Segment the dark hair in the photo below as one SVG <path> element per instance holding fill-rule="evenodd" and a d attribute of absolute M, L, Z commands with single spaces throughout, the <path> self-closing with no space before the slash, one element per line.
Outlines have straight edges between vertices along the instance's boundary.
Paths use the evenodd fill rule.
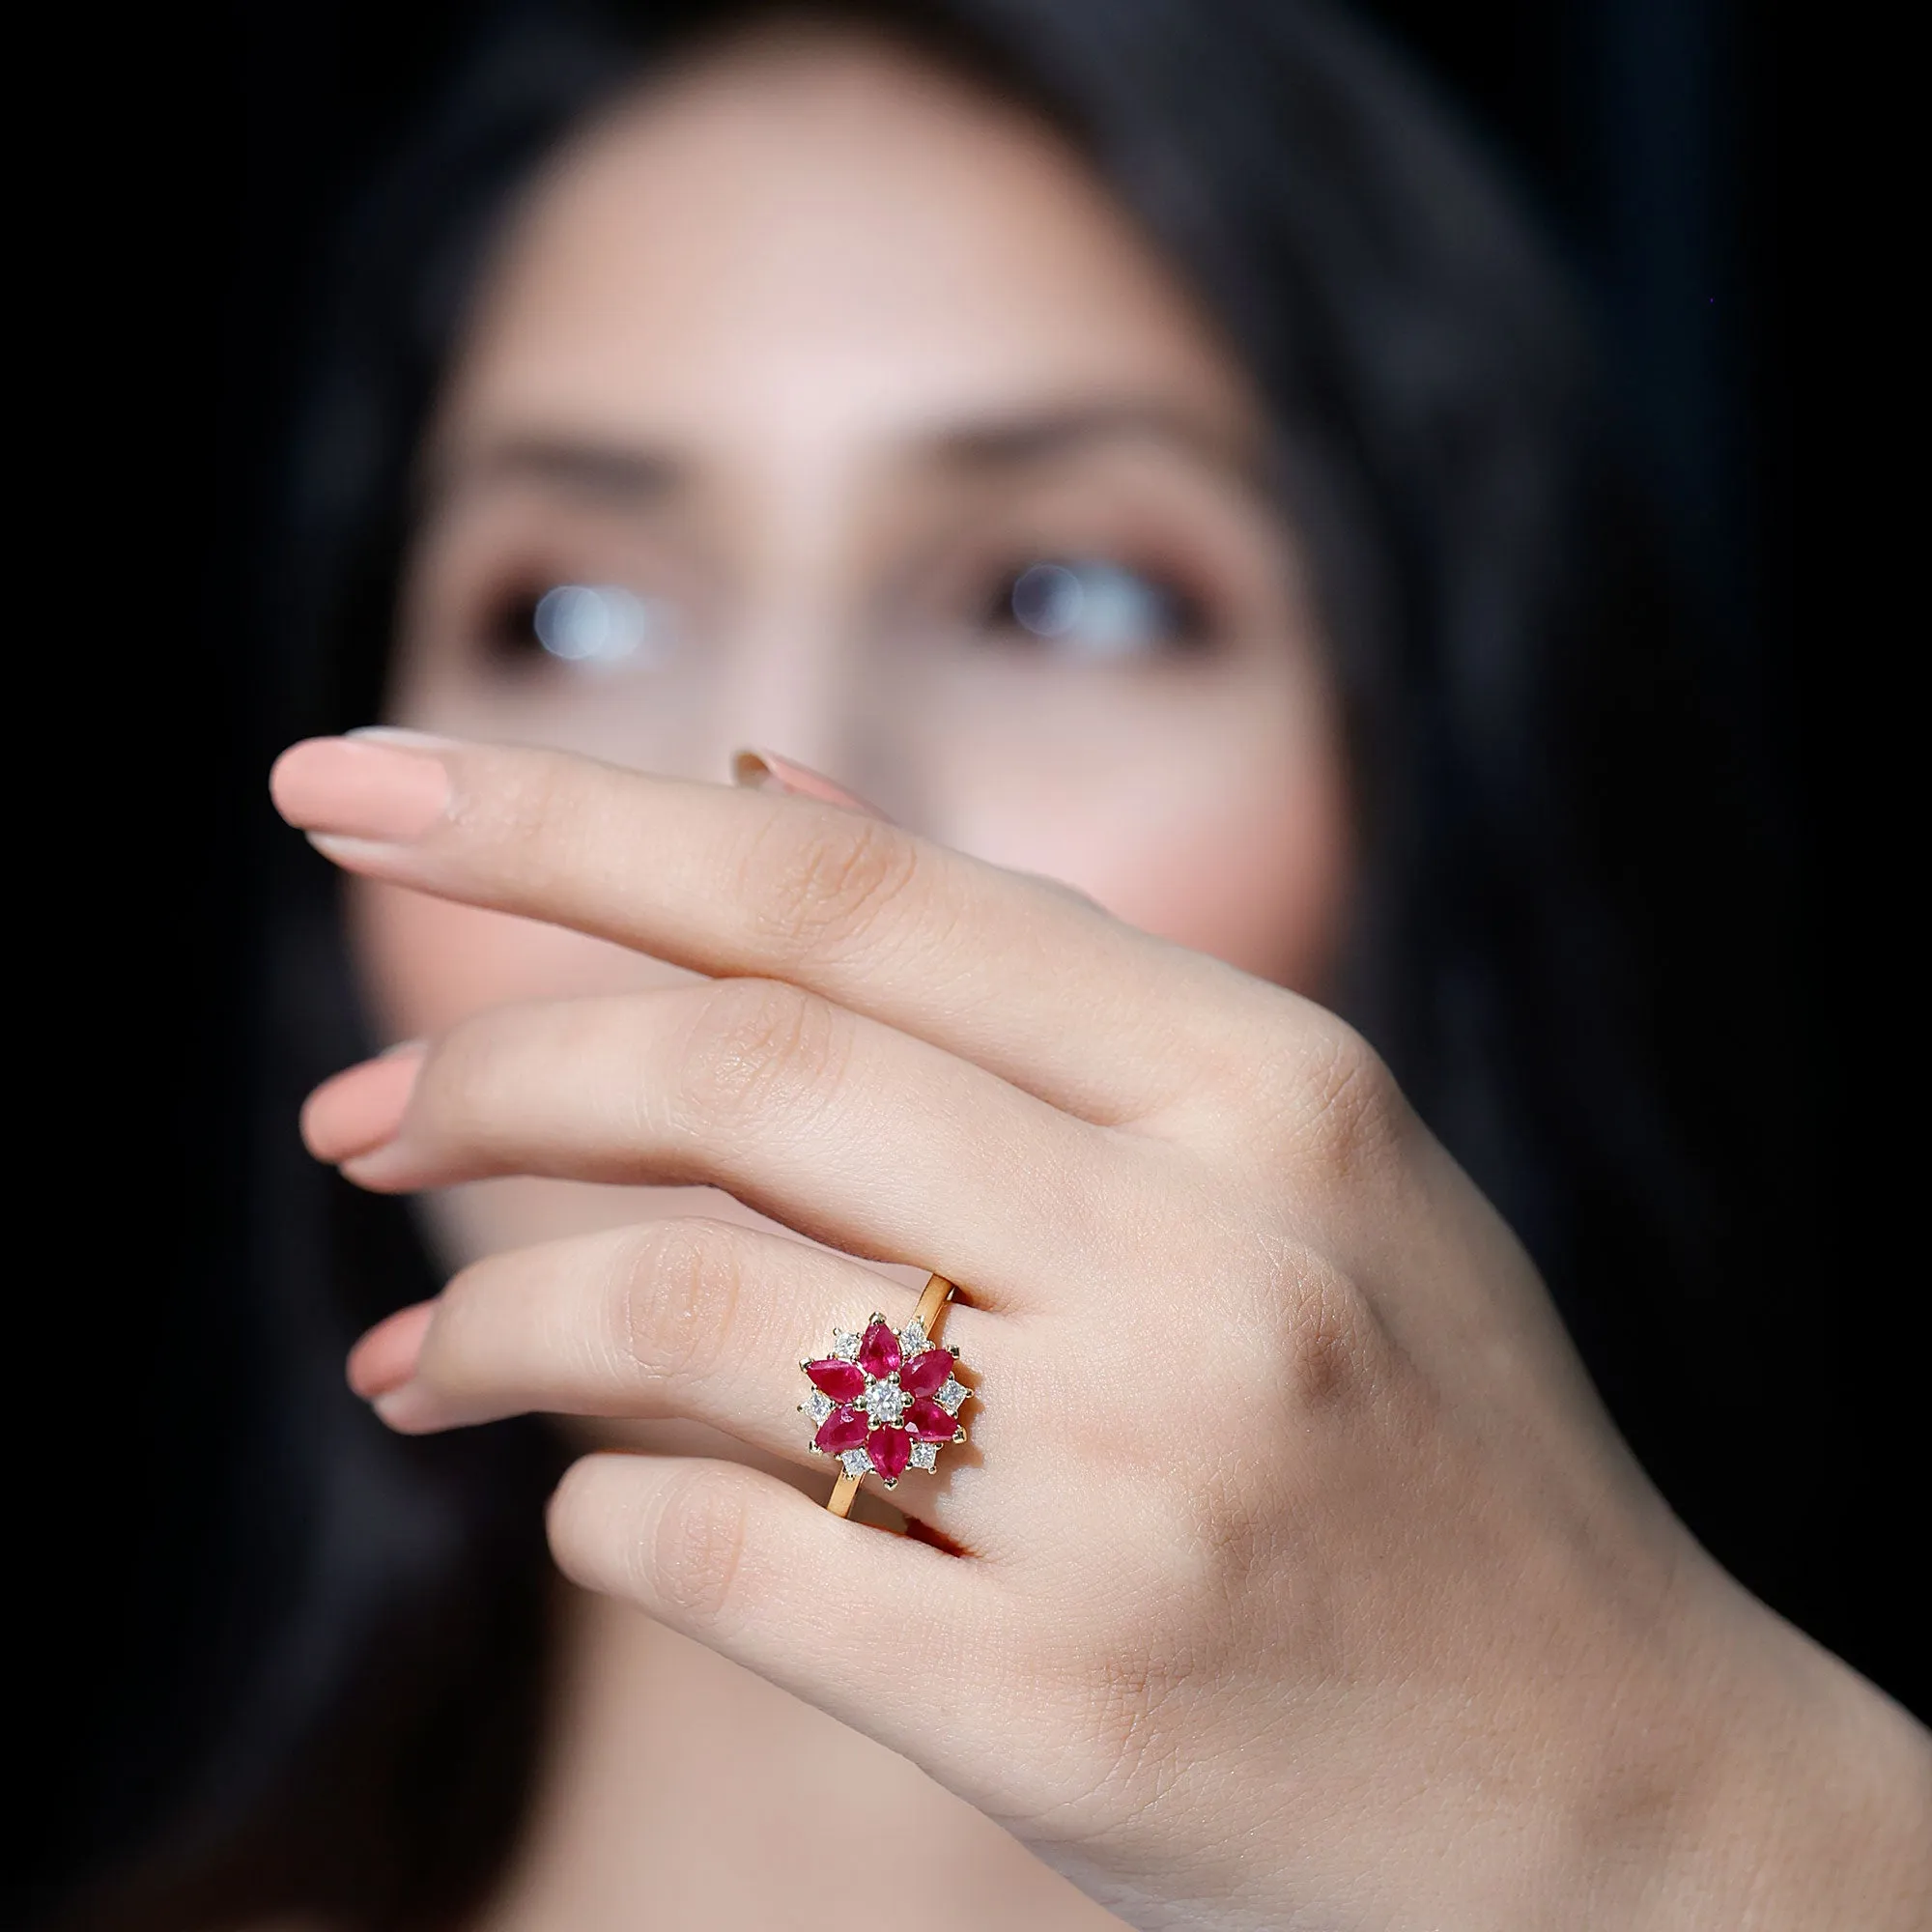
<path fill-rule="evenodd" d="M 1354 753 L 1366 859 L 1344 1005 L 1535 1254 L 1617 1420 L 1680 1513 L 1760 1593 L 1804 1605 L 1778 1534 L 1804 1467 L 1796 1452 L 1766 1474 L 1788 1377 L 1750 1355 L 1746 1286 L 1779 1280 L 1761 1234 L 1786 1123 L 1747 1054 L 1776 999 L 1760 967 L 1753 783 L 1598 407 L 1584 322 L 1466 136 L 1371 37 L 1312 0 L 881 0 L 874 6 L 554 6 L 499 16 L 348 238 L 294 482 L 270 744 L 368 721 L 380 703 L 414 443 L 489 239 L 518 184 L 582 116 L 665 55 L 779 11 L 886 30 L 1036 107 L 1072 137 L 1205 298 L 1273 403 L 1287 503 L 1315 554 Z M 341 1351 L 368 1321 L 435 1288 L 406 1209 L 357 1193 L 303 1160 L 287 1126 L 305 1088 L 367 1049 L 327 868 L 288 838 L 265 852 L 265 965 L 247 1403 L 234 1409 L 218 1663 L 202 1666 L 217 1709 L 164 1828 L 99 1913 L 103 1922 L 207 1927 L 298 1908 L 384 1931 L 451 1924 L 485 1893 L 514 1839 L 542 1727 L 551 1589 L 540 1510 L 561 1452 L 533 1420 L 416 1441 L 390 1436 L 340 1385 Z"/>

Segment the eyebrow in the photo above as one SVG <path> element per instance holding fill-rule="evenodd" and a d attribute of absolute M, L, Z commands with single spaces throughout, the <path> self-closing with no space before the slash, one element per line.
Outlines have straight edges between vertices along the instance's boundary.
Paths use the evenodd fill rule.
<path fill-rule="evenodd" d="M 1125 400 L 1029 412 L 914 433 L 905 441 L 910 450 L 935 458 L 945 468 L 970 474 L 1000 474 L 1047 463 L 1106 441 L 1147 440 L 1181 449 L 1251 490 L 1265 484 L 1264 464 L 1234 435 L 1193 414 L 1159 402 Z M 511 437 L 435 467 L 426 478 L 428 497 L 444 497 L 460 485 L 532 481 L 621 508 L 641 507 L 674 494 L 698 466 L 668 450 L 565 435 L 525 434 Z"/>
<path fill-rule="evenodd" d="M 573 495 L 592 497 L 619 507 L 637 506 L 671 494 L 689 473 L 690 466 L 668 452 L 569 436 L 517 435 L 430 468 L 425 495 L 434 500 L 464 485 L 526 481 L 548 485 Z"/>
<path fill-rule="evenodd" d="M 1263 462 L 1235 436 L 1189 412 L 1159 402 L 1124 401 L 1099 403 L 1023 414 L 947 429 L 924 440 L 950 467 L 978 471 L 1016 469 L 1062 457 L 1091 444 L 1120 440 L 1150 440 L 1183 449 L 1251 487 L 1263 479 Z"/>

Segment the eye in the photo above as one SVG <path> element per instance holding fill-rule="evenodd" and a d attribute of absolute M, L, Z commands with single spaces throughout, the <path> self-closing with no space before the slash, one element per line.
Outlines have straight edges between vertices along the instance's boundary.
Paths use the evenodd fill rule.
<path fill-rule="evenodd" d="M 1120 564 L 1097 558 L 1037 561 L 1004 582 L 988 614 L 992 627 L 1048 642 L 1063 652 L 1094 660 L 1114 660 L 1197 648 L 1205 639 L 1204 616 L 1192 599 L 1173 586 Z"/>
<path fill-rule="evenodd" d="M 505 655 L 525 655 L 536 650 L 568 664 L 600 667 L 658 661 L 668 655 L 673 640 L 669 608 L 661 600 L 644 598 L 619 584 L 554 584 L 537 596 L 523 595 L 506 603 L 491 627 L 493 646 Z"/>

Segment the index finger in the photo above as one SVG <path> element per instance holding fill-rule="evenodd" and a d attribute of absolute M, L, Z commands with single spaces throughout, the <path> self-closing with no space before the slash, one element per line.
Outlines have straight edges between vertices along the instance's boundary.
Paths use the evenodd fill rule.
<path fill-rule="evenodd" d="M 810 800 L 656 777 L 553 751 L 471 744 L 385 731 L 302 742 L 282 754 L 270 779 L 277 809 L 344 868 L 446 897 L 578 929 L 713 977 L 781 978 L 971 1061 L 1068 1112 L 1106 1125 L 1152 1117 L 1201 1080 L 1204 1068 L 1244 1052 L 1242 1016 L 1292 997 L 1218 962 L 1140 932 L 1061 886 L 968 857 L 877 819 Z"/>

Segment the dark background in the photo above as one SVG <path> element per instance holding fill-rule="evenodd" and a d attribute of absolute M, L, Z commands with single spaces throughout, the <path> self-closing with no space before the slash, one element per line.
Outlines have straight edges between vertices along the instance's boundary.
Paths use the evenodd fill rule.
<path fill-rule="evenodd" d="M 49 1693 L 16 1737 L 18 1762 L 53 1765 L 21 1867 L 34 1887 L 127 1840 L 155 1810 L 194 1739 L 211 1652 L 199 1556 L 222 1520 L 222 1385 L 242 1266 L 239 1029 L 253 968 L 241 885 L 251 841 L 270 835 L 251 681 L 264 554 L 321 244 L 342 206 L 395 143 L 453 49 L 486 9 L 445 0 L 262 0 L 144 29 L 83 152 L 55 144 L 49 165 L 75 167 L 72 282 L 37 290 L 59 320 L 86 310 L 76 354 L 114 434 L 67 440 L 49 469 L 75 503 L 113 497 L 118 535 L 85 559 L 101 582 L 125 587 L 113 650 L 132 752 L 109 812 L 150 800 L 108 888 L 85 897 L 106 969 L 87 976 L 86 1022 L 107 1051 L 74 1123 L 108 1151 L 73 1227 L 88 1264 L 57 1292 L 45 1360 L 82 1365 L 79 1380 L 46 1387 L 33 1503 L 46 1517 L 27 1688 Z M 1800 993 L 1787 1035 L 1773 1041 L 1817 1127 L 1793 1209 L 1824 1235 L 1814 1306 L 1767 1312 L 1814 1335 L 1817 1379 L 1791 1392 L 1804 1427 L 1839 1445 L 1841 1487 L 1793 1516 L 1822 1577 L 1810 1621 L 1820 1636 L 1923 1711 L 1909 1567 L 1923 1455 L 1889 1423 L 1913 1411 L 1919 1377 L 1905 1332 L 1924 1269 L 1894 1255 L 1885 1100 L 1898 1097 L 1883 969 L 1899 889 L 1869 892 L 1873 712 L 1899 643 L 1872 510 L 1872 412 L 1862 335 L 1863 271 L 1847 251 L 1845 211 L 1869 199 L 1854 149 L 1864 103 L 1798 10 L 1679 0 L 1381 0 L 1364 7 L 1444 88 L 1520 185 L 1595 299 L 1615 382 L 1768 764 L 1785 858 L 1783 931 Z M 92 1424 L 75 1441 L 73 1389 Z"/>

